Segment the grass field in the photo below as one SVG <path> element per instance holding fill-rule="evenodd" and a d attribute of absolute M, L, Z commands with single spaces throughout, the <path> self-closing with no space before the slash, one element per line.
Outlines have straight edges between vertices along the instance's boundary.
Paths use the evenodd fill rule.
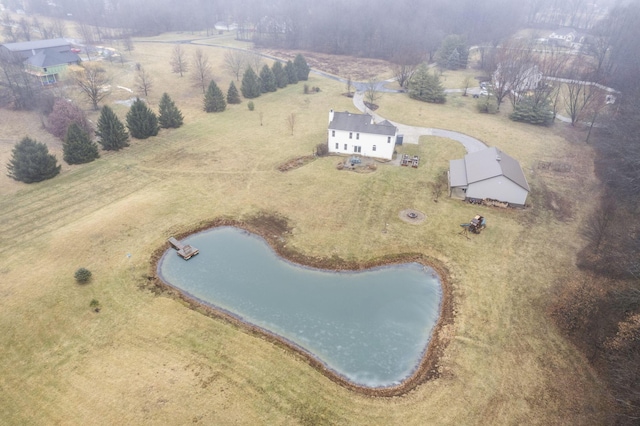
<path fill-rule="evenodd" d="M 578 273 L 573 260 L 582 243 L 578 230 L 597 189 L 590 148 L 563 139 L 563 127 L 539 128 L 511 122 L 503 115 L 476 114 L 472 99 L 451 97 L 443 106 L 415 102 L 402 95 L 383 95 L 378 112 L 387 118 L 406 123 L 461 131 L 498 147 L 521 161 L 532 190 L 530 208 L 522 211 L 477 207 L 443 197 L 435 204 L 426 183 L 448 167 L 448 160 L 465 154 L 461 146 L 444 138 L 424 137 L 419 145 L 401 147 L 401 151 L 421 155 L 420 169 L 380 165 L 374 173 L 362 174 L 336 170 L 337 157 L 322 158 L 284 174 L 275 168 L 293 157 L 309 155 L 317 143 L 325 142 L 328 109 L 356 111 L 340 83 L 312 76 L 308 84 L 322 88 L 320 94 L 302 95 L 302 83 L 256 99 L 253 113 L 242 103 L 219 115 L 201 112 L 201 97 L 187 80 L 169 72 L 170 44 L 138 42 L 129 59 L 143 64 L 155 79 L 150 103 L 155 106 L 165 87 L 185 115 L 185 126 L 144 141 L 133 140 L 130 147 L 83 166 L 64 166 L 60 177 L 28 186 L 0 176 L 0 411 L 3 424 L 188 424 L 591 424 L 603 422 L 607 395 L 581 355 L 559 335 L 546 314 L 552 285 Z M 246 218 L 261 212 L 274 212 L 288 218 L 293 229 L 287 246 L 310 256 L 363 260 L 391 253 L 420 252 L 440 260 L 450 273 L 455 300 L 455 324 L 445 331 L 452 338 L 439 364 L 440 377 L 423 384 L 401 398 L 374 398 L 352 393 L 330 381 L 292 353 L 219 320 L 202 315 L 175 299 L 147 290 L 150 256 L 172 235 L 219 216 Z M 1 110 L 0 160 L 4 166 L 10 157 L 11 140 L 25 132 L 46 143 L 61 157 L 60 144 L 41 129 L 38 117 Z M 488 227 L 481 235 L 461 236 L 459 225 L 479 213 L 487 217 Z M 116 85 L 133 86 L 132 63 L 107 65 Z M 221 70 L 223 49 L 208 47 L 219 86 L 226 92 L 231 76 Z M 418 227 L 399 220 L 398 212 L 409 207 L 424 212 L 428 219 Z M 539 160 L 571 163 L 568 174 L 537 169 Z M 79 266 L 93 271 L 93 281 L 85 286 L 76 284 L 72 275 Z M 120 89 L 107 100 L 123 118 L 127 108 L 113 103 L 132 96 Z M 293 137 L 284 119 L 291 113 L 297 114 Z M 103 308 L 96 314 L 88 305 L 95 298 Z"/>

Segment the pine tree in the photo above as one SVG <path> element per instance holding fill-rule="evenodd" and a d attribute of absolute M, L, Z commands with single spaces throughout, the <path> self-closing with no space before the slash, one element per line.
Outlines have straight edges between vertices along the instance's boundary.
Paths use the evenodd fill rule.
<path fill-rule="evenodd" d="M 431 74 L 425 65 L 421 65 L 415 73 L 409 83 L 409 96 L 414 99 L 432 103 L 444 103 L 446 100 L 444 89 L 437 74 Z"/>
<path fill-rule="evenodd" d="M 276 80 L 276 84 L 278 88 L 283 88 L 287 86 L 288 82 L 288 77 L 280 61 L 275 61 L 272 67 L 272 71 Z"/>
<path fill-rule="evenodd" d="M 307 63 L 305 58 L 299 53 L 294 60 L 294 65 L 297 73 L 298 81 L 307 81 L 310 70 L 310 68 Z"/>
<path fill-rule="evenodd" d="M 46 145 L 36 141 L 26 136 L 18 143 L 14 147 L 12 151 L 12 157 L 7 166 L 8 172 L 8 176 L 18 181 L 28 183 L 39 182 L 53 177 L 60 173 L 61 166 L 57 164 L 56 156 L 50 154 Z"/>
<path fill-rule="evenodd" d="M 216 81 L 211 80 L 208 87 L 207 91 L 204 97 L 204 110 L 207 112 L 223 112 L 226 108 L 226 102 L 223 94 L 215 82 Z"/>
<path fill-rule="evenodd" d="M 250 99 L 258 97 L 261 95 L 261 85 L 257 76 L 251 67 L 247 67 L 243 75 L 241 86 L 241 90 L 242 94 L 245 98 Z"/>
<path fill-rule="evenodd" d="M 231 81 L 228 91 L 227 96 L 227 102 L 230 104 L 238 104 L 242 103 L 240 98 L 239 93 L 233 81 Z"/>
<path fill-rule="evenodd" d="M 157 136 L 159 129 L 157 115 L 139 98 L 137 97 L 126 116 L 127 127 L 131 135 L 132 136 L 138 139 L 145 139 L 151 136 Z"/>
<path fill-rule="evenodd" d="M 287 61 L 286 65 L 285 65 L 284 69 L 287 75 L 289 84 L 297 84 L 299 80 L 298 81 L 297 71 L 292 61 Z"/>
<path fill-rule="evenodd" d="M 90 162 L 99 157 L 99 154 L 97 144 L 91 140 L 90 136 L 75 123 L 72 123 L 69 127 L 63 143 L 63 160 L 69 164 L 81 164 Z"/>
<path fill-rule="evenodd" d="M 159 105 L 159 112 L 158 121 L 161 128 L 179 128 L 183 123 L 183 117 L 181 111 L 177 108 L 175 104 L 168 94 L 165 92 L 162 96 Z"/>
<path fill-rule="evenodd" d="M 273 92 L 277 91 L 277 85 L 275 77 L 273 73 L 269 67 L 265 64 L 262 68 L 260 73 L 261 89 L 262 93 Z"/>
<path fill-rule="evenodd" d="M 129 146 L 128 142 L 129 136 L 123 124 L 110 107 L 105 105 L 102 109 L 101 114 L 98 121 L 96 135 L 100 138 L 98 142 L 102 147 L 102 149 L 108 151 L 112 150 L 116 151 L 128 146 Z"/>

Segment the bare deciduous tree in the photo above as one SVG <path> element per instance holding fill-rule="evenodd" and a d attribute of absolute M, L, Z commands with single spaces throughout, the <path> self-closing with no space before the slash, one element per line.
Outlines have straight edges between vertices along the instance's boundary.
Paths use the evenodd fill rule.
<path fill-rule="evenodd" d="M 98 103 L 109 94 L 108 85 L 110 80 L 105 70 L 101 66 L 94 64 L 84 64 L 81 70 L 74 72 L 73 79 L 75 83 L 81 90 L 92 104 L 94 110 L 98 110 Z"/>
<path fill-rule="evenodd" d="M 596 97 L 594 95 L 597 91 L 592 82 L 582 80 L 585 78 L 585 74 L 580 72 L 579 65 L 572 67 L 571 73 L 572 79 L 566 82 L 566 89 L 564 93 L 565 109 L 571 120 L 571 124 L 573 127 L 577 123 L 581 116 L 581 114 L 593 101 Z"/>
<path fill-rule="evenodd" d="M 418 53 L 405 51 L 397 54 L 391 60 L 392 63 L 391 68 L 394 76 L 401 88 L 406 89 L 409 81 L 411 77 L 421 62 L 421 58 Z"/>
<path fill-rule="evenodd" d="M 347 78 L 346 82 L 347 94 L 350 98 L 351 97 L 351 93 L 353 84 L 352 83 L 352 79 L 350 75 Z"/>
<path fill-rule="evenodd" d="M 186 54 L 184 50 L 180 44 L 179 44 L 174 47 L 170 63 L 172 67 L 172 72 L 180 74 L 181 78 L 188 70 L 188 63 L 186 58 Z"/>
<path fill-rule="evenodd" d="M 292 112 L 287 116 L 286 121 L 288 127 L 292 135 L 294 134 L 294 130 L 296 122 L 296 117 L 295 113 Z"/>
<path fill-rule="evenodd" d="M 191 77 L 194 87 L 201 88 L 203 94 L 205 94 L 208 85 L 212 78 L 212 68 L 210 64 L 208 55 L 203 52 L 201 48 L 197 48 L 194 53 L 193 62 L 193 70 Z"/>
<path fill-rule="evenodd" d="M 224 66 L 226 70 L 236 77 L 236 81 L 238 81 L 241 74 L 248 64 L 248 53 L 236 50 L 228 50 L 224 56 Z"/>
<path fill-rule="evenodd" d="M 374 103 L 381 98 L 382 94 L 378 90 L 379 81 L 374 79 L 370 79 L 367 83 L 364 96 L 366 101 L 370 105 L 366 105 L 370 108 L 377 105 Z"/>
<path fill-rule="evenodd" d="M 137 92 L 144 97 L 148 97 L 150 91 L 153 85 L 153 82 L 151 77 L 144 67 L 138 63 L 136 66 L 136 72 L 135 87 Z"/>

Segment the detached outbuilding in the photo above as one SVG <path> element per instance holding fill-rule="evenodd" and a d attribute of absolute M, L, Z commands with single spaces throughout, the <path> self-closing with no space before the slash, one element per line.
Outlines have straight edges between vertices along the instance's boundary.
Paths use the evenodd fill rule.
<path fill-rule="evenodd" d="M 353 154 L 391 160 L 395 148 L 397 133 L 397 129 L 393 124 L 386 120 L 376 123 L 370 114 L 355 114 L 347 112 L 335 112 L 330 109 L 328 132 L 328 148 L 330 153 Z"/>
<path fill-rule="evenodd" d="M 449 174 L 450 196 L 454 198 L 478 200 L 490 199 L 508 203 L 517 206 L 524 206 L 530 189 L 519 162 L 493 146 L 486 149 L 467 154 L 463 159 L 450 160 Z"/>

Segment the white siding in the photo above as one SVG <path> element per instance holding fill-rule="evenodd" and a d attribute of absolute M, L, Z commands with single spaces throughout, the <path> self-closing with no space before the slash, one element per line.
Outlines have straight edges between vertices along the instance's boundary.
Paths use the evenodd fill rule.
<path fill-rule="evenodd" d="M 363 133 L 352 132 L 346 131 L 334 130 L 328 129 L 328 147 L 330 153 L 347 154 L 356 154 L 364 156 L 386 159 L 392 159 L 393 154 L 395 147 L 395 136 L 391 136 Z M 360 152 L 355 152 L 354 147 L 360 146 Z M 351 132 L 351 139 L 349 136 Z"/>
<path fill-rule="evenodd" d="M 528 193 L 526 190 L 504 176 L 498 176 L 493 178 L 469 184 L 468 188 L 466 192 L 466 197 L 480 199 L 489 198 L 518 205 L 525 205 Z"/>

